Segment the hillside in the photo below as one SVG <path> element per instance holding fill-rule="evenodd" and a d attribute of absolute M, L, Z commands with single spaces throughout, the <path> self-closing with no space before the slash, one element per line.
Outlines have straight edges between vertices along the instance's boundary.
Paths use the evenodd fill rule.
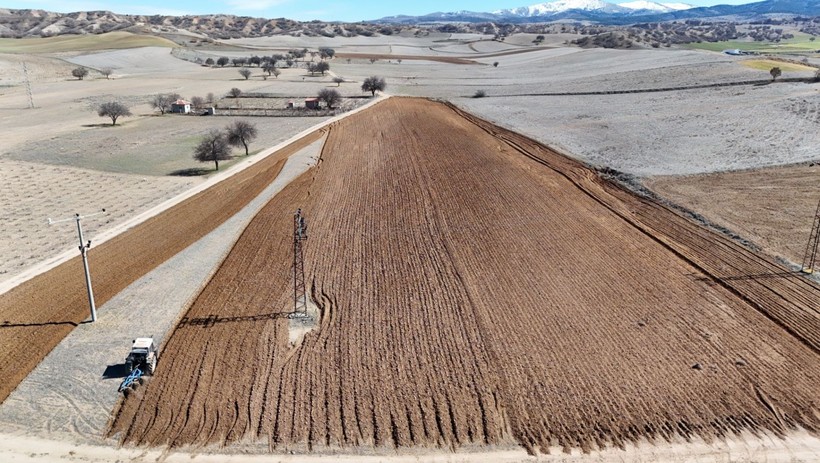
<path fill-rule="evenodd" d="M 301 22 L 283 18 L 271 19 L 229 15 L 168 16 L 156 15 L 149 16 L 116 14 L 109 11 L 99 11 L 63 13 L 26 9 L 0 9 L 0 38 L 48 37 L 70 34 L 97 34 L 121 30 L 139 33 L 170 34 L 184 34 L 202 38 L 223 39 L 266 36 L 282 34 L 301 36 L 353 37 L 359 35 L 370 36 L 384 31 L 381 26 L 373 25 L 330 23 L 317 21 Z M 388 33 L 401 29 L 393 26 Z"/>

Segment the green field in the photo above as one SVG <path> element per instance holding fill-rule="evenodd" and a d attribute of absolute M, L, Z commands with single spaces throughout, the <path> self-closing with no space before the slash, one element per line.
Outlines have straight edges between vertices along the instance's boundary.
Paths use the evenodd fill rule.
<path fill-rule="evenodd" d="M 67 35 L 45 38 L 0 39 L 0 53 L 47 53 L 77 51 L 93 51 L 115 49 L 123 49 L 153 46 L 158 47 L 176 47 L 172 41 L 158 37 L 132 34 L 128 32 L 117 31 L 98 35 Z"/>
<path fill-rule="evenodd" d="M 794 38 L 782 41 L 778 43 L 765 41 L 759 42 L 748 40 L 726 41 L 710 43 L 711 42 L 695 43 L 687 45 L 690 48 L 701 49 L 713 51 L 722 51 L 728 49 L 738 49 L 746 51 L 753 51 L 772 54 L 783 53 L 809 53 L 820 49 L 820 40 L 814 41 L 810 41 L 811 35 L 797 32 Z"/>

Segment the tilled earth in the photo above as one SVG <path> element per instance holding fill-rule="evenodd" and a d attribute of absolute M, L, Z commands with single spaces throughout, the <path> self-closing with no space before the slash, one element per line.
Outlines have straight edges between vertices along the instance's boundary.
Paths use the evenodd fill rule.
<path fill-rule="evenodd" d="M 169 445 L 227 444 L 255 438 L 267 439 L 274 450 L 343 446 L 454 447 L 470 444 L 519 444 L 533 452 L 555 446 L 590 449 L 611 443 L 699 436 L 708 439 L 742 431 L 784 433 L 799 426 L 816 433 L 820 428 L 819 287 L 756 253 L 600 178 L 595 172 L 532 141 L 442 104 L 424 100 L 394 98 L 333 125 L 319 164 L 276 196 L 251 224 L 165 344 L 156 377 L 121 403 L 109 432 L 128 444 Z M 305 212 L 310 226 L 306 252 L 307 282 L 321 313 L 320 325 L 295 347 L 289 347 L 287 313 L 291 304 L 292 214 L 300 206 Z"/>

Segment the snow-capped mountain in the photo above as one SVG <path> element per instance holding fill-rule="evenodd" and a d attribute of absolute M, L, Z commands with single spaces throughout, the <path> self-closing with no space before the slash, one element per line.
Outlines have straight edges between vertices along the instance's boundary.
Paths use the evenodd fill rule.
<path fill-rule="evenodd" d="M 493 11 L 493 14 L 505 16 L 520 16 L 524 17 L 547 16 L 572 10 L 593 11 L 598 11 L 610 13 L 619 12 L 620 8 L 616 5 L 599 0 L 556 0 L 556 1 L 541 3 L 523 7 Z"/>
<path fill-rule="evenodd" d="M 682 3 L 659 3 L 643 0 L 637 0 L 629 2 L 617 4 L 618 6 L 632 10 L 642 10 L 663 13 L 674 11 L 679 11 L 694 8 L 694 6 Z"/>
<path fill-rule="evenodd" d="M 546 2 L 515 8 L 498 10 L 491 12 L 473 12 L 465 11 L 450 13 L 439 12 L 420 16 L 396 16 L 374 21 L 379 22 L 410 24 L 428 22 L 481 22 L 485 21 L 519 23 L 531 23 L 567 20 L 579 20 L 610 24 L 629 24 L 646 21 L 658 22 L 694 18 L 703 18 L 733 16 L 747 18 L 756 18 L 768 15 L 788 14 L 797 15 L 820 16 L 820 0 L 766 0 L 737 5 L 718 5 L 710 7 L 695 7 L 686 3 L 643 0 L 631 0 L 618 4 L 608 2 L 604 0 L 553 0 Z"/>

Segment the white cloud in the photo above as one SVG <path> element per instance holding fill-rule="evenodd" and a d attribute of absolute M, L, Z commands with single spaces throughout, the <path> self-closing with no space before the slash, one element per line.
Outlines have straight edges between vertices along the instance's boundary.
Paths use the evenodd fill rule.
<path fill-rule="evenodd" d="M 291 0 L 229 0 L 226 4 L 233 9 L 242 10 L 257 11 L 264 10 L 287 3 Z"/>

